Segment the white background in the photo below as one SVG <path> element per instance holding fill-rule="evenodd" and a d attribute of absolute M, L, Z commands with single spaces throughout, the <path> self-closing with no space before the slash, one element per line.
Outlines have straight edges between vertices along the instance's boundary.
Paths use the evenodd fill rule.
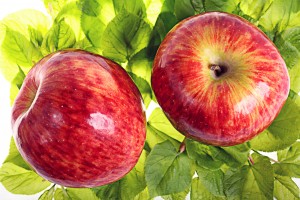
<path fill-rule="evenodd" d="M 0 165 L 4 160 L 8 153 L 10 139 L 12 135 L 10 124 L 10 114 L 11 108 L 9 100 L 9 83 L 5 80 L 0 71 Z M 23 9 L 27 8 L 31 8 L 39 10 L 46 13 L 45 7 L 44 6 L 42 0 L 0 0 L 0 20 L 8 14 Z M 5 190 L 1 183 L 0 186 L 0 200 L 33 200 L 38 198 L 40 194 L 31 196 L 17 195 L 12 194 Z M 300 179 L 295 179 L 298 185 L 300 185 Z M 269 155 L 274 158 L 276 157 L 273 153 Z"/>

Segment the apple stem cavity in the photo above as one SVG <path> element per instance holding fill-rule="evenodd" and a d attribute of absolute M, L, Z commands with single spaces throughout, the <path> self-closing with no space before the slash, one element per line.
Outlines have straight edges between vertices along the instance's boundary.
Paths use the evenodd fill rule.
<path fill-rule="evenodd" d="M 224 65 L 212 64 L 210 66 L 209 64 L 210 71 L 211 69 L 211 74 L 214 79 L 218 79 L 224 74 L 228 71 L 228 67 Z"/>

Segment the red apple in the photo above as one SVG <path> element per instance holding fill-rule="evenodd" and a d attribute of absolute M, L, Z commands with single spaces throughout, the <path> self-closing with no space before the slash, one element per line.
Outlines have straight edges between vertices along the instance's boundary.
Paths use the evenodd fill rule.
<path fill-rule="evenodd" d="M 262 31 L 247 21 L 235 15 L 217 12 L 212 12 L 194 16 L 180 22 L 168 33 L 159 48 L 154 61 L 152 76 L 152 86 L 158 102 L 173 125 L 182 133 L 188 137 L 204 143 L 219 146 L 229 146 L 239 144 L 249 140 L 268 127 L 280 111 L 287 98 L 289 90 L 289 77 L 285 63 L 275 46 Z"/>
<path fill-rule="evenodd" d="M 65 50 L 48 55 L 36 64 L 27 75 L 20 91 L 14 103 L 12 111 L 12 125 L 16 144 L 22 156 L 39 175 L 52 182 L 61 185 L 71 187 L 95 187 L 113 182 L 121 178 L 133 168 L 138 160 L 144 145 L 146 128 L 146 120 L 142 100 L 139 91 L 124 69 L 114 62 L 101 56 L 78 50 Z"/>

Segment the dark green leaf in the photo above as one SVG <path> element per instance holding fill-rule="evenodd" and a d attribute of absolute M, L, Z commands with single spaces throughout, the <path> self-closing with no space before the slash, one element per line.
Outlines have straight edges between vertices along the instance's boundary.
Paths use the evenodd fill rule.
<path fill-rule="evenodd" d="M 300 199 L 300 191 L 298 187 L 294 181 L 289 177 L 285 176 L 275 175 L 274 190 L 274 196 L 275 196 L 277 200 L 285 200 L 287 199 L 291 200 L 295 200 Z"/>
<path fill-rule="evenodd" d="M 269 158 L 261 156 L 257 154 L 252 154 L 254 164 L 250 166 L 246 165 L 240 168 L 231 168 L 225 173 L 224 182 L 225 193 L 228 199 L 256 199 L 263 200 L 267 199 L 269 200 L 273 199 L 273 192 L 274 184 L 273 171 Z"/>
<path fill-rule="evenodd" d="M 148 24 L 142 19 L 135 15 L 124 10 L 118 14 L 108 25 L 104 32 L 102 39 L 102 43 L 103 55 L 116 61 L 125 62 L 129 60 L 132 56 L 148 45 L 150 34 L 151 29 L 149 24 Z"/>
<path fill-rule="evenodd" d="M 223 179 L 224 181 L 224 174 L 221 169 L 217 170 L 211 170 L 200 167 L 197 167 L 196 169 L 199 179 L 209 192 L 215 196 L 225 197 L 224 190 Z"/>
<path fill-rule="evenodd" d="M 8 162 L 4 163 L 0 169 L 0 181 L 7 190 L 12 193 L 17 194 L 35 194 L 47 188 L 51 183 L 45 180 L 35 173 L 34 171 L 25 169 L 16 165 L 12 163 Z"/>
<path fill-rule="evenodd" d="M 147 50 L 147 48 L 145 48 L 133 56 L 129 61 L 127 67 L 126 66 L 127 71 L 137 74 L 144 79 L 150 84 L 151 84 L 151 77 L 153 58 L 152 60 Z"/>
<path fill-rule="evenodd" d="M 4 163 L 9 162 L 14 164 L 25 169 L 31 170 L 30 169 L 30 167 L 28 165 L 21 156 L 15 144 L 13 137 L 12 137 L 10 142 L 10 146 L 9 153 L 4 162 Z"/>
<path fill-rule="evenodd" d="M 294 143 L 297 139 L 299 134 L 300 126 L 300 106 L 295 103 L 295 101 L 288 98 L 280 113 L 279 114 L 268 128 L 260 134 L 250 141 L 251 147 L 256 150 L 265 151 L 269 152 L 274 151 L 281 150 L 289 146 Z"/>
<path fill-rule="evenodd" d="M 194 10 L 198 13 L 200 13 L 205 12 L 204 3 L 206 1 L 202 0 L 191 0 L 191 4 L 192 4 Z"/>
<path fill-rule="evenodd" d="M 198 165 L 204 168 L 214 170 L 218 169 L 225 163 L 223 162 L 215 159 L 210 153 L 209 146 L 190 139 L 186 139 L 186 149 L 189 157 L 196 161 L 197 165 Z"/>
<path fill-rule="evenodd" d="M 174 11 L 176 16 L 178 20 L 182 20 L 186 18 L 196 14 L 192 3 L 191 0 L 175 0 Z"/>
<path fill-rule="evenodd" d="M 143 100 L 146 107 L 147 109 L 151 101 L 152 97 L 152 92 L 151 87 L 147 81 L 141 77 L 137 76 L 136 74 L 132 73 L 129 72 L 129 74 L 133 80 L 134 82 L 137 86 L 139 90 L 142 95 Z"/>
<path fill-rule="evenodd" d="M 224 200 L 227 198 L 223 197 L 219 197 L 215 196 L 209 191 L 208 191 L 199 178 L 195 178 L 192 180 L 192 184 L 190 198 L 192 200 Z"/>
<path fill-rule="evenodd" d="M 47 34 L 43 42 L 42 47 L 44 51 L 44 54 L 46 54 L 54 52 L 58 50 L 69 48 L 73 47 L 75 45 L 76 41 L 75 35 L 73 31 L 69 25 L 63 20 L 60 21 L 54 24 Z"/>
<path fill-rule="evenodd" d="M 237 1 L 235 0 L 211 0 L 207 1 L 204 1 L 204 7 L 206 11 L 218 11 L 227 12 L 231 13 L 232 12 L 236 9 L 237 5 Z M 200 1 L 202 0 L 197 0 Z"/>
<path fill-rule="evenodd" d="M 190 186 L 192 177 L 194 173 L 193 166 L 193 162 L 189 159 L 185 153 L 178 154 L 176 149 L 169 140 L 158 144 L 153 148 L 146 161 L 145 170 L 145 175 L 147 184 L 149 189 L 150 197 L 172 194 L 181 192 L 185 190 Z"/>
<path fill-rule="evenodd" d="M 148 51 L 151 52 L 150 56 L 154 58 L 155 55 L 158 48 L 160 44 L 163 40 L 168 32 L 178 23 L 178 19 L 176 17 L 173 13 L 174 12 L 162 12 L 158 17 L 154 27 L 152 31 L 148 47 Z"/>
<path fill-rule="evenodd" d="M 282 176 L 287 176 L 300 178 L 300 142 L 296 142 L 291 146 L 284 150 L 280 151 L 277 152 L 278 158 L 278 163 L 274 163 L 273 165 L 275 173 Z"/>

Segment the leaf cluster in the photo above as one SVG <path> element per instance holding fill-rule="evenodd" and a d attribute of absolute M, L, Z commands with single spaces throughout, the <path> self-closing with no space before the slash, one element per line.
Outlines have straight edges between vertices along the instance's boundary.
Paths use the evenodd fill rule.
<path fill-rule="evenodd" d="M 30 168 L 22 158 L 12 139 L 9 154 L 0 169 L 0 181 L 8 191 L 17 194 L 34 194 L 42 191 L 40 199 L 54 200 L 79 199 L 131 199 L 136 200 L 153 199 L 158 196 L 168 200 L 181 200 L 189 196 L 191 200 L 210 199 L 277 199 L 300 199 L 300 192 L 293 178 L 300 178 L 300 32 L 300 2 L 291 0 L 134 0 L 130 1 L 120 0 L 44 0 L 44 4 L 48 11 L 49 16 L 35 10 L 24 10 L 9 15 L 0 22 L 0 70 L 11 85 L 11 101 L 13 101 L 21 86 L 26 75 L 33 65 L 46 55 L 59 50 L 70 48 L 78 48 L 105 56 L 117 62 L 126 69 L 140 90 L 149 114 L 147 125 L 147 137 L 143 152 L 137 164 L 131 172 L 115 183 L 95 188 L 66 188 L 55 185 L 43 179 Z M 149 104 L 155 104 L 156 100 L 151 87 L 150 79 L 153 59 L 160 44 L 168 32 L 182 19 L 208 11 L 221 11 L 237 14 L 259 27 L 275 44 L 286 62 L 290 77 L 291 90 L 283 109 L 271 125 L 258 136 L 247 143 L 230 147 L 216 147 L 202 144 L 183 137 L 171 124 L 159 107 L 150 110 Z M 264 152 L 273 152 L 277 160 L 268 157 Z"/>

